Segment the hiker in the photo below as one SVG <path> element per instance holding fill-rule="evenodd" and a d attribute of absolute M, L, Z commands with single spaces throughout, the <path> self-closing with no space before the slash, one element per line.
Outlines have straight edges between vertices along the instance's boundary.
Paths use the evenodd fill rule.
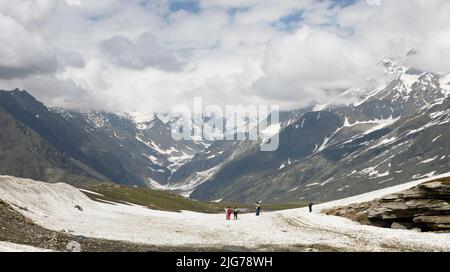
<path fill-rule="evenodd" d="M 313 203 L 309 203 L 308 208 L 309 208 L 309 212 L 312 213 L 312 208 L 314 204 Z"/>
<path fill-rule="evenodd" d="M 226 219 L 227 221 L 231 220 L 231 214 L 232 212 L 231 207 L 227 207 L 226 214 Z"/>
<path fill-rule="evenodd" d="M 256 216 L 259 216 L 261 211 L 261 202 L 256 202 Z"/>
<path fill-rule="evenodd" d="M 238 210 L 236 206 L 233 211 L 234 219 L 234 220 L 238 220 Z"/>

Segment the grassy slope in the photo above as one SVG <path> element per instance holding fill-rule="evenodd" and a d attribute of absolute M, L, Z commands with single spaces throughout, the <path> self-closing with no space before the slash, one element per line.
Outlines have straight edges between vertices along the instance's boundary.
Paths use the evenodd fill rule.
<path fill-rule="evenodd" d="M 218 207 L 207 203 L 197 201 L 193 201 L 180 196 L 173 193 L 161 191 L 119 185 L 101 184 L 89 186 L 85 189 L 101 194 L 102 196 L 86 193 L 91 199 L 99 201 L 104 200 L 126 204 L 127 202 L 147 207 L 153 209 L 171 211 L 178 211 L 185 210 L 209 213 L 216 213 L 222 210 Z"/>
<path fill-rule="evenodd" d="M 237 207 L 243 210 L 253 211 L 254 205 L 243 204 L 209 203 L 187 199 L 174 193 L 163 191 L 124 186 L 120 185 L 102 184 L 95 184 L 84 188 L 86 189 L 100 194 L 104 196 L 86 193 L 85 194 L 92 199 L 98 201 L 102 201 L 103 200 L 126 204 L 127 203 L 131 203 L 147 207 L 153 209 L 169 211 L 179 211 L 183 210 L 207 213 L 218 213 L 223 212 L 223 209 L 228 206 Z M 270 211 L 297 208 L 306 206 L 302 203 L 290 203 L 286 204 L 273 204 L 263 205 L 263 211 Z"/>

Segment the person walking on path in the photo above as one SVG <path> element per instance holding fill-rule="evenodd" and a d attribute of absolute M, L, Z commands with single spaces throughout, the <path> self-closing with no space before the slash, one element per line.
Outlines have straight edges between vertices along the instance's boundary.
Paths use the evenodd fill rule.
<path fill-rule="evenodd" d="M 256 216 L 259 216 L 261 211 L 261 202 L 256 202 Z"/>
<path fill-rule="evenodd" d="M 234 219 L 234 220 L 238 220 L 238 210 L 236 206 L 233 211 Z"/>
<path fill-rule="evenodd" d="M 314 204 L 313 203 L 309 203 L 308 207 L 309 209 L 309 213 L 312 213 L 312 208 Z"/>

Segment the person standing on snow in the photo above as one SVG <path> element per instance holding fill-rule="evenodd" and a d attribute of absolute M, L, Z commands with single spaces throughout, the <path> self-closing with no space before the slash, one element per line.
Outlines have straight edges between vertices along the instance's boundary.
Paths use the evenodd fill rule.
<path fill-rule="evenodd" d="M 231 207 L 227 207 L 226 214 L 226 219 L 227 221 L 231 220 L 231 214 L 232 212 Z"/>
<path fill-rule="evenodd" d="M 309 208 L 309 212 L 312 213 L 312 208 L 314 204 L 313 203 L 309 203 L 308 208 Z"/>
<path fill-rule="evenodd" d="M 256 202 L 256 216 L 259 216 L 261 211 L 261 202 Z"/>
<path fill-rule="evenodd" d="M 234 220 L 238 220 L 238 210 L 236 206 L 233 211 L 234 219 Z"/>

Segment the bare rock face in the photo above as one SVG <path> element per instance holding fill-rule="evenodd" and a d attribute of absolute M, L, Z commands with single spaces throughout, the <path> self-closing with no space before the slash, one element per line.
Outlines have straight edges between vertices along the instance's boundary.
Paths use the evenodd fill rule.
<path fill-rule="evenodd" d="M 450 224 L 450 216 L 418 216 L 420 217 L 416 217 L 412 220 L 416 223 L 426 223 L 445 224 Z"/>
<path fill-rule="evenodd" d="M 381 199 L 366 203 L 357 204 L 357 207 L 352 207 L 336 208 L 332 210 L 325 211 L 325 213 L 332 215 L 343 216 L 359 222 L 363 224 L 368 224 L 383 227 L 397 229 L 408 229 L 424 231 L 434 231 L 438 232 L 443 231 L 447 232 L 450 231 L 450 179 L 443 179 L 422 184 L 411 189 L 398 193 L 386 196 Z"/>
<path fill-rule="evenodd" d="M 391 224 L 391 228 L 394 229 L 406 229 L 404 230 L 412 229 L 414 228 L 414 224 L 412 223 L 403 223 L 395 222 Z"/>
<path fill-rule="evenodd" d="M 413 219 L 414 223 L 418 224 L 419 225 L 424 225 L 428 229 L 436 230 L 441 231 L 450 231 L 450 215 L 442 216 L 420 216 L 416 217 Z"/>
<path fill-rule="evenodd" d="M 379 205 L 369 212 L 368 218 L 376 220 L 385 220 L 406 219 L 413 218 L 418 216 L 437 215 L 450 211 L 450 203 L 443 200 L 433 199 L 413 199 L 415 200 L 399 198 L 401 199 L 397 199 L 388 201 L 382 200 L 379 203 Z"/>

